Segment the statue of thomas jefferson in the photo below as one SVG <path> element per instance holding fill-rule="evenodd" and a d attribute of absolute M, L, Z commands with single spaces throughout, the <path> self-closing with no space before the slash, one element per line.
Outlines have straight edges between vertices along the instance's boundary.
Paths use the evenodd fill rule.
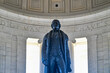
<path fill-rule="evenodd" d="M 64 32 L 60 30 L 61 25 L 59 21 L 60 20 L 53 20 L 52 24 L 51 25 L 51 26 L 53 30 L 52 30 L 44 36 L 42 47 L 42 62 L 45 66 L 45 70 L 44 73 L 67 73 L 72 71 L 70 67 L 71 62 L 70 59 L 68 44 L 68 37 Z"/>

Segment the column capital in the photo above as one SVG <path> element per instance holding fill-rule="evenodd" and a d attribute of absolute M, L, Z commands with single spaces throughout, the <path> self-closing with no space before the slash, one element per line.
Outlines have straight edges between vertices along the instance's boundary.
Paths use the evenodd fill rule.
<path fill-rule="evenodd" d="M 75 38 L 73 41 L 72 39 L 72 43 L 76 43 L 76 42 Z"/>
<path fill-rule="evenodd" d="M 97 38 L 99 36 L 95 35 L 93 35 L 85 37 L 87 38 L 87 40 L 91 38 Z"/>
<path fill-rule="evenodd" d="M 22 40 L 27 40 L 27 37 L 21 36 L 17 36 L 17 39 Z"/>
<path fill-rule="evenodd" d="M 75 38 L 70 39 L 68 40 L 72 42 L 72 43 L 76 43 L 76 42 Z"/>
<path fill-rule="evenodd" d="M 44 41 L 40 39 L 38 41 L 39 45 L 40 44 Z"/>

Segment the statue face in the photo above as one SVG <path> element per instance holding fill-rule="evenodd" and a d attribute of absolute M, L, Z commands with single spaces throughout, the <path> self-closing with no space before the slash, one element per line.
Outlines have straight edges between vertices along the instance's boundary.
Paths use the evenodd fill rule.
<path fill-rule="evenodd" d="M 59 30 L 60 28 L 60 22 L 57 20 L 53 20 L 52 25 L 51 26 L 53 30 Z"/>

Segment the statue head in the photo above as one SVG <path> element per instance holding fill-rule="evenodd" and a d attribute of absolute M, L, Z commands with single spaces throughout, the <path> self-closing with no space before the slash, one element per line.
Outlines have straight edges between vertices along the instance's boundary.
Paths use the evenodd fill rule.
<path fill-rule="evenodd" d="M 60 20 L 55 20 L 57 19 L 53 20 L 51 26 L 53 30 L 59 30 L 61 26 L 60 22 L 58 21 Z"/>

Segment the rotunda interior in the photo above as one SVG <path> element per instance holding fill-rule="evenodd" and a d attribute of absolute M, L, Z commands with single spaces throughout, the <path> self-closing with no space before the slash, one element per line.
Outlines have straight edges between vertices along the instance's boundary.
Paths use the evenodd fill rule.
<path fill-rule="evenodd" d="M 87 57 L 86 56 L 87 62 L 87 73 L 110 73 L 110 23 L 110 0 L 0 0 L 0 73 L 28 73 L 26 72 L 27 66 L 26 67 L 27 58 L 27 40 L 30 38 L 38 39 L 37 44 L 38 46 L 38 44 L 42 45 L 44 35 L 51 30 L 51 24 L 54 19 L 58 19 L 61 23 L 61 30 L 62 30 L 67 34 L 69 38 L 69 43 L 68 41 L 71 60 L 71 64 L 72 72 L 69 73 L 77 73 L 79 72 L 75 72 L 75 57 L 74 55 L 75 47 L 74 45 L 78 43 L 77 40 L 81 38 L 86 38 L 86 47 L 87 47 L 86 51 Z M 40 68 L 39 73 L 44 73 L 44 67 L 41 61 L 39 62 Z M 39 47 L 40 51 L 39 55 L 40 59 L 39 60 L 41 60 L 41 47 Z M 81 41 L 80 44 L 82 44 Z M 78 56 L 78 55 L 79 54 L 75 55 Z M 85 43 L 84 41 L 83 44 Z M 31 45 L 33 44 L 32 42 Z M 36 44 L 35 42 L 34 45 Z"/>

